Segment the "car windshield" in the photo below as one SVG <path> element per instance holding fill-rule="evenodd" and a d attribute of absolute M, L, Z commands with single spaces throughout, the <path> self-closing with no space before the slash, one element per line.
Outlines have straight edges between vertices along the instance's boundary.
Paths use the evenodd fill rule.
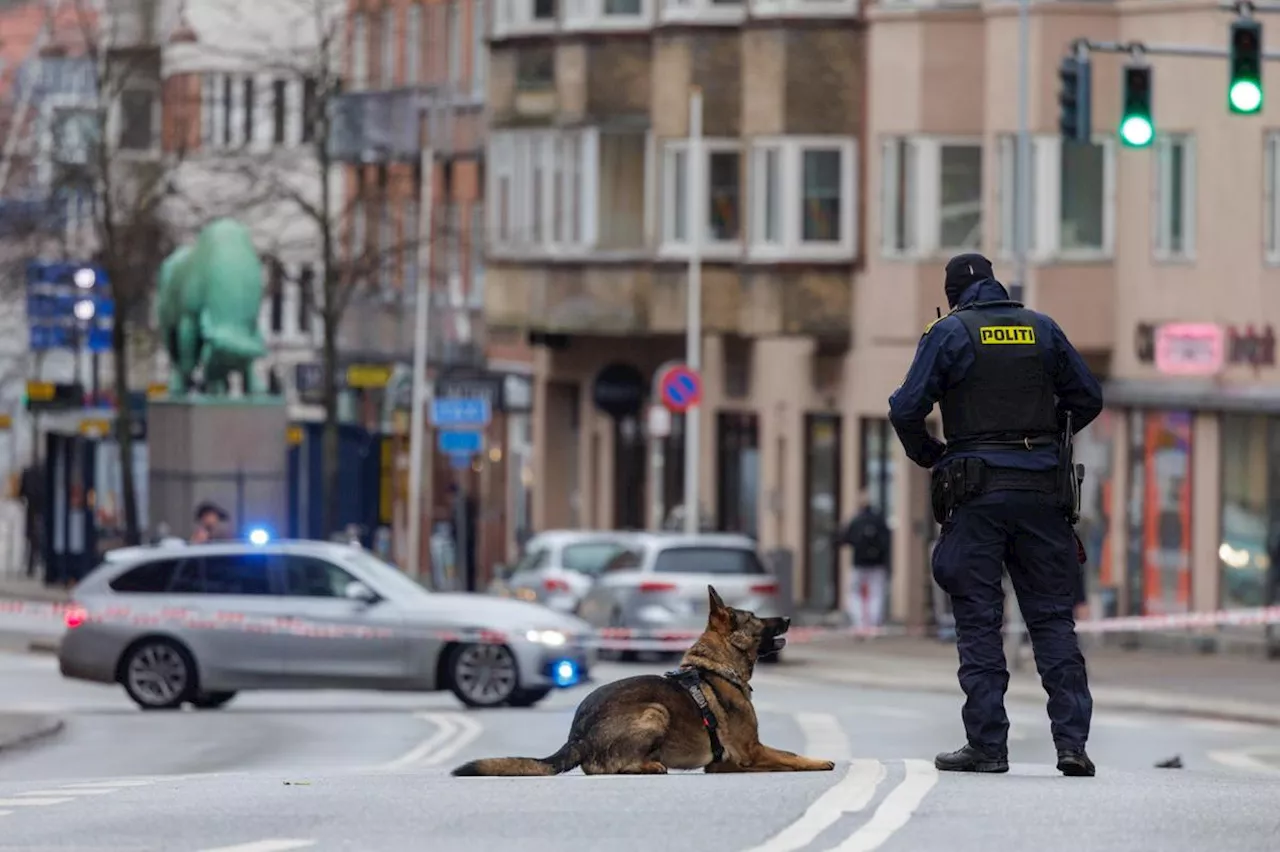
<path fill-rule="evenodd" d="M 431 594 L 428 590 L 404 574 L 401 570 L 363 549 L 352 547 L 341 559 L 347 563 L 353 565 L 367 574 L 373 582 L 379 586 L 379 590 L 387 593 L 410 596 Z"/>
<path fill-rule="evenodd" d="M 591 542 L 568 545 L 562 549 L 561 563 L 564 568 L 592 576 L 599 574 L 605 566 L 626 549 L 621 542 L 608 541 L 606 542 Z"/>
<path fill-rule="evenodd" d="M 657 554 L 653 571 L 660 573 L 735 575 L 761 575 L 766 573 L 764 567 L 753 551 L 741 548 L 706 546 L 667 547 Z"/>

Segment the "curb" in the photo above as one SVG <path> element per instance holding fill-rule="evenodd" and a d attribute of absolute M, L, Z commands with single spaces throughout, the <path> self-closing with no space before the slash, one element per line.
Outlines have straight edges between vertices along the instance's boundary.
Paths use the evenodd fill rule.
<path fill-rule="evenodd" d="M 38 639 L 27 642 L 26 649 L 30 653 L 57 655 L 60 649 L 60 644 L 57 640 L 49 639 Z"/>
<path fill-rule="evenodd" d="M 1095 707 L 1198 719 L 1247 723 L 1280 728 L 1280 712 L 1262 705 L 1251 705 L 1238 702 L 1223 702 L 1219 704 L 1198 706 L 1174 695 L 1146 694 L 1104 686 L 1092 686 Z M 953 680 L 849 672 L 836 675 L 811 670 L 808 674 L 816 680 L 834 684 L 871 688 L 958 695 L 960 686 Z M 1005 697 L 1019 700 L 1033 700 L 1043 703 L 1045 695 L 1041 687 L 1011 683 Z M 806 668 L 818 668 L 810 663 Z"/>
<path fill-rule="evenodd" d="M 36 742 L 56 736 L 64 730 L 65 722 L 60 718 L 55 717 L 41 716 L 38 726 L 31 730 L 8 739 L 0 739 L 0 754 L 12 750 L 31 745 Z"/>

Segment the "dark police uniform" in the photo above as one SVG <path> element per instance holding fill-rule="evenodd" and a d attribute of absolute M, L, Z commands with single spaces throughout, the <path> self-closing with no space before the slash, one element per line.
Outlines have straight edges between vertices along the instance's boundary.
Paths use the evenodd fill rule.
<path fill-rule="evenodd" d="M 1095 769 L 1085 753 L 1092 708 L 1084 661 L 1075 633 L 1074 612 L 1081 569 L 1061 487 L 1058 440 L 1070 411 L 1074 432 L 1083 428 L 1102 411 L 1101 388 L 1055 321 L 1014 302 L 992 275 L 990 262 L 979 255 L 962 255 L 948 264 L 947 293 L 953 311 L 927 328 L 904 382 L 890 398 L 890 418 L 908 456 L 919 466 L 933 468 L 934 499 L 944 498 L 942 532 L 933 552 L 933 576 L 952 601 L 960 660 L 959 680 L 966 697 L 962 714 L 969 745 L 935 760 L 939 770 L 1007 772 L 1008 719 L 1002 702 L 1009 680 L 1003 645 L 1003 570 L 1007 566 L 1032 643 L 1048 706 L 1060 770 L 1069 775 L 1092 775 Z M 924 422 L 936 402 L 940 406 L 945 444 L 930 436 Z"/>

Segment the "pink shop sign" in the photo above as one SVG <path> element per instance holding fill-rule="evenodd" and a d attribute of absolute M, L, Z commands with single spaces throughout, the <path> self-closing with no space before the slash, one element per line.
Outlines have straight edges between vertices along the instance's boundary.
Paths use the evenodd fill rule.
<path fill-rule="evenodd" d="M 1210 323 L 1175 323 L 1158 326 L 1155 337 L 1155 361 L 1157 369 L 1163 374 L 1184 376 L 1216 374 L 1222 369 L 1225 361 L 1225 336 L 1221 326 Z"/>

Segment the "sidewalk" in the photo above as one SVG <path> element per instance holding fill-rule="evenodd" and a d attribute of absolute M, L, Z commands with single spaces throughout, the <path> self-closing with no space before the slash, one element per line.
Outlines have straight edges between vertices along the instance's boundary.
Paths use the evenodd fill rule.
<path fill-rule="evenodd" d="M 1096 707 L 1172 713 L 1280 726 L 1280 662 L 1223 655 L 1200 655 L 1151 650 L 1124 651 L 1086 642 L 1085 654 Z M 867 640 L 836 638 L 788 647 L 786 653 L 797 674 L 824 680 L 880 688 L 944 692 L 961 695 L 957 679 L 958 656 L 955 644 L 926 639 L 894 638 Z M 1042 702 L 1046 699 L 1029 655 L 1020 669 L 1012 672 L 1008 695 L 1012 699 Z"/>
<path fill-rule="evenodd" d="M 60 732 L 64 725 L 63 721 L 55 717 L 37 714 L 0 712 L 0 752 L 52 736 Z"/>
<path fill-rule="evenodd" d="M 0 576 L 0 599 L 6 598 L 20 600 L 50 602 L 60 602 L 69 600 L 70 596 L 68 590 L 62 587 L 54 587 L 46 586 L 41 580 L 27 577 L 23 575 Z"/>

